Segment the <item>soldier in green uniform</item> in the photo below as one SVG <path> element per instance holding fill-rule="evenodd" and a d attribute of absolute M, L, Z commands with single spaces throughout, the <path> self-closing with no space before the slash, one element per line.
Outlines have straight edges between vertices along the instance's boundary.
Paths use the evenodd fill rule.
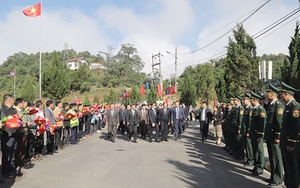
<path fill-rule="evenodd" d="M 269 84 L 269 88 L 266 90 L 269 101 L 270 102 L 267 111 L 267 118 L 265 132 L 265 138 L 267 145 L 268 152 L 269 158 L 270 163 L 271 173 L 270 179 L 266 179 L 265 181 L 269 182 L 270 187 L 271 186 L 275 186 L 281 184 L 283 180 L 283 167 L 281 153 L 279 146 L 280 138 L 280 132 L 282 121 L 284 109 L 284 105 L 280 102 L 279 102 L 277 97 L 279 89 L 278 89 L 274 86 L 271 84 Z"/>
<path fill-rule="evenodd" d="M 235 132 L 236 143 L 237 149 L 236 147 L 237 155 L 236 159 L 239 160 L 244 160 L 245 155 L 244 153 L 244 149 L 243 138 L 241 133 L 243 117 L 245 109 L 244 108 L 241 104 L 242 99 L 240 96 L 236 95 L 235 101 L 236 109 L 236 127 L 234 134 Z"/>
<path fill-rule="evenodd" d="M 229 136 L 230 142 L 230 155 L 231 155 L 235 156 L 237 153 L 237 149 L 236 132 L 236 128 L 237 120 L 236 115 L 237 117 L 236 107 L 234 101 L 235 101 L 235 97 L 231 97 L 233 98 L 230 98 L 230 102 L 232 105 L 232 107 L 230 115 L 229 128 L 230 132 Z"/>
<path fill-rule="evenodd" d="M 287 187 L 299 187 L 299 164 L 297 163 L 297 159 L 299 160 L 297 155 L 299 151 L 299 134 L 300 120 L 299 116 L 300 106 L 298 102 L 294 98 L 294 92 L 297 90 L 281 81 L 282 86 L 279 92 L 280 99 L 286 104 L 285 109 L 283 115 L 283 120 L 281 128 L 280 145 L 283 162 L 285 174 L 285 180 L 284 182 Z"/>
<path fill-rule="evenodd" d="M 253 109 L 250 102 L 250 94 L 246 93 L 245 94 L 243 102 L 245 107 L 242 126 L 241 133 L 242 134 L 244 139 L 244 143 L 245 147 L 247 160 L 244 166 L 252 166 L 254 163 L 254 159 L 252 147 L 251 140 L 249 136 L 250 125 L 251 117 Z"/>
<path fill-rule="evenodd" d="M 225 148 L 228 152 L 230 151 L 232 147 L 231 146 L 231 142 L 230 133 L 231 135 L 230 127 L 231 119 L 232 105 L 229 101 L 228 103 L 227 106 L 227 110 L 226 123 L 225 121 L 226 127 L 226 132 L 227 132 L 225 140 L 228 140 L 226 141 L 227 147 Z"/>
<path fill-rule="evenodd" d="M 227 102 L 225 101 L 223 101 L 222 106 L 222 111 L 223 115 L 222 118 L 222 129 L 224 140 L 225 145 L 224 149 L 226 150 L 228 146 L 227 133 L 226 120 L 228 111 Z"/>
<path fill-rule="evenodd" d="M 254 155 L 254 167 L 251 171 L 254 176 L 258 176 L 262 174 L 263 174 L 264 166 L 264 160 L 263 139 L 264 133 L 266 118 L 266 112 L 264 108 L 259 104 L 259 100 L 263 97 L 251 91 L 251 96 L 250 101 L 253 107 L 250 126 L 249 135 L 251 140 L 253 153 Z"/>

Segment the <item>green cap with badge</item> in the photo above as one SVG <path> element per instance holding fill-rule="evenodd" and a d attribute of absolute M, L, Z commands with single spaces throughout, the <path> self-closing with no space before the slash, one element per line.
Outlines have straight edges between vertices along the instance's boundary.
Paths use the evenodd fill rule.
<path fill-rule="evenodd" d="M 235 98 L 233 99 L 238 100 L 242 101 L 242 98 L 236 94 L 235 93 Z"/>
<path fill-rule="evenodd" d="M 251 95 L 249 93 L 245 93 L 244 95 L 244 99 L 246 99 L 250 100 Z"/>
<path fill-rule="evenodd" d="M 294 92 L 298 91 L 298 90 L 290 86 L 283 82 L 281 82 L 281 86 L 282 85 L 279 91 L 280 92 L 286 92 L 292 95 L 294 95 Z"/>
<path fill-rule="evenodd" d="M 260 100 L 264 98 L 260 95 L 252 91 L 251 92 L 251 98 L 250 96 L 251 99 Z"/>
<path fill-rule="evenodd" d="M 279 89 L 275 87 L 275 86 L 270 83 L 269 82 L 269 86 L 267 90 L 265 91 L 268 92 L 272 92 L 277 94 L 279 91 Z"/>

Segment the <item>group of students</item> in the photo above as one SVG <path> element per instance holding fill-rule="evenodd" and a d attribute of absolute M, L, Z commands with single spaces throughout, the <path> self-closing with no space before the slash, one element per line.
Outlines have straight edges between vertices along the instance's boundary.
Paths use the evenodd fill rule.
<path fill-rule="evenodd" d="M 43 154 L 51 155 L 58 150 L 64 149 L 70 145 L 68 144 L 75 144 L 94 133 L 100 132 L 105 124 L 104 112 L 105 108 L 98 106 L 82 106 L 82 104 L 70 103 L 71 104 L 65 103 L 59 100 L 48 100 L 45 107 L 42 101 L 38 101 L 34 104 L 20 98 L 15 99 L 12 95 L 7 94 L 3 98 L 3 103 L 0 112 L 0 130 L 2 158 L 2 176 L 8 179 L 23 175 L 23 168 L 26 163 L 36 160 L 42 159 Z M 18 119 L 14 122 L 14 118 Z"/>
<path fill-rule="evenodd" d="M 245 93 L 244 98 L 236 95 L 229 99 L 229 101 L 223 103 L 221 110 L 223 114 L 222 123 L 222 129 L 226 144 L 225 149 L 238 160 L 242 160 L 246 159 L 245 166 L 254 166 L 250 171 L 255 177 L 263 174 L 265 161 L 264 156 L 263 141 L 265 140 L 267 146 L 270 164 L 271 176 L 264 180 L 271 186 L 281 185 L 283 181 L 287 187 L 298 187 L 300 182 L 300 147 L 299 143 L 300 125 L 300 120 L 299 116 L 300 106 L 298 102 L 294 99 L 294 94 L 297 90 L 282 82 L 280 88 L 276 88 L 271 83 L 266 91 L 266 100 L 263 95 L 251 91 L 251 94 Z"/>

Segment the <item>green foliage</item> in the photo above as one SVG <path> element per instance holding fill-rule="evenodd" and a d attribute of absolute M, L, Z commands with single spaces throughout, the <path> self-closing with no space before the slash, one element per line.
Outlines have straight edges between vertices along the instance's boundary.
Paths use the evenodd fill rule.
<path fill-rule="evenodd" d="M 130 101 L 136 103 L 136 102 L 140 102 L 141 100 L 141 94 L 137 91 L 137 87 L 135 86 L 133 86 L 130 94 Z"/>
<path fill-rule="evenodd" d="M 299 89 L 300 87 L 300 81 L 299 83 L 300 77 L 300 38 L 299 23 L 297 22 L 295 30 L 294 36 L 291 40 L 290 44 L 288 48 L 289 50 L 289 56 L 287 56 L 287 58 L 284 62 L 282 69 L 282 80 L 289 85 L 290 85 L 295 88 Z M 295 97 L 297 101 L 300 101 L 300 97 L 299 93 L 295 93 Z"/>
<path fill-rule="evenodd" d="M 146 96 L 147 100 L 147 103 L 150 104 L 156 103 L 157 97 L 157 93 L 155 89 L 154 91 L 154 87 L 151 87 L 150 91 L 148 92 Z"/>
<path fill-rule="evenodd" d="M 85 99 L 83 103 L 83 105 L 90 105 L 90 102 L 86 93 Z"/>
<path fill-rule="evenodd" d="M 95 103 L 100 104 L 100 101 L 98 96 L 96 95 L 95 94 L 93 101 Z"/>
<path fill-rule="evenodd" d="M 110 104 L 115 103 L 118 101 L 117 98 L 116 94 L 115 94 L 114 90 L 111 89 L 108 96 L 106 95 L 102 98 L 104 98 L 106 103 Z"/>
<path fill-rule="evenodd" d="M 71 76 L 71 89 L 74 91 L 80 91 L 82 93 L 89 90 L 89 84 L 91 76 L 90 71 L 88 65 L 84 64 L 82 64 L 76 71 L 72 71 Z M 86 82 L 84 85 L 83 82 Z"/>
<path fill-rule="evenodd" d="M 22 98 L 31 102 L 33 102 L 36 98 L 37 94 L 35 85 L 33 83 L 30 79 L 31 78 L 27 77 L 22 87 L 21 92 L 21 96 Z"/>
<path fill-rule="evenodd" d="M 52 98 L 59 99 L 63 98 L 69 91 L 70 87 L 70 80 L 68 75 L 68 71 L 66 65 L 59 61 L 57 56 L 55 53 L 51 63 L 49 67 L 43 69 L 42 80 L 42 87 L 44 94 L 44 96 Z"/>
<path fill-rule="evenodd" d="M 261 89 L 261 83 L 259 82 L 258 67 L 258 59 L 256 56 L 256 45 L 252 37 L 248 34 L 246 32 L 242 25 L 238 25 L 236 30 L 233 31 L 234 39 L 229 38 L 229 43 L 227 47 L 227 53 L 225 67 L 225 73 L 224 77 L 226 84 L 226 92 L 228 97 L 235 93 L 241 95 L 248 89 Z"/>
<path fill-rule="evenodd" d="M 197 96 L 196 93 L 196 89 L 192 82 L 191 78 L 188 74 L 182 81 L 181 90 L 180 103 L 184 102 L 187 105 L 193 104 L 192 105 L 196 104 L 196 100 Z"/>
<path fill-rule="evenodd" d="M 126 86 L 129 86 L 140 85 L 144 82 L 146 78 L 146 74 L 140 72 L 144 67 L 144 63 L 141 59 L 137 54 L 137 49 L 131 44 L 123 44 L 120 50 L 117 55 L 107 61 L 107 68 L 108 68 L 104 73 L 104 78 L 106 78 L 102 80 L 102 85 L 110 87 L 114 87 L 118 86 L 122 84 Z"/>

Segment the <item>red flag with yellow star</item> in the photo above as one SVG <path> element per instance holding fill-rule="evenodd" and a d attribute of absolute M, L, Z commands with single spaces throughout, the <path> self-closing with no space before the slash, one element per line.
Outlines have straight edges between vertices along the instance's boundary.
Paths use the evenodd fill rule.
<path fill-rule="evenodd" d="M 36 17 L 41 15 L 41 3 L 38 4 L 33 6 L 29 8 L 24 9 L 23 12 L 25 16 L 32 17 Z"/>

